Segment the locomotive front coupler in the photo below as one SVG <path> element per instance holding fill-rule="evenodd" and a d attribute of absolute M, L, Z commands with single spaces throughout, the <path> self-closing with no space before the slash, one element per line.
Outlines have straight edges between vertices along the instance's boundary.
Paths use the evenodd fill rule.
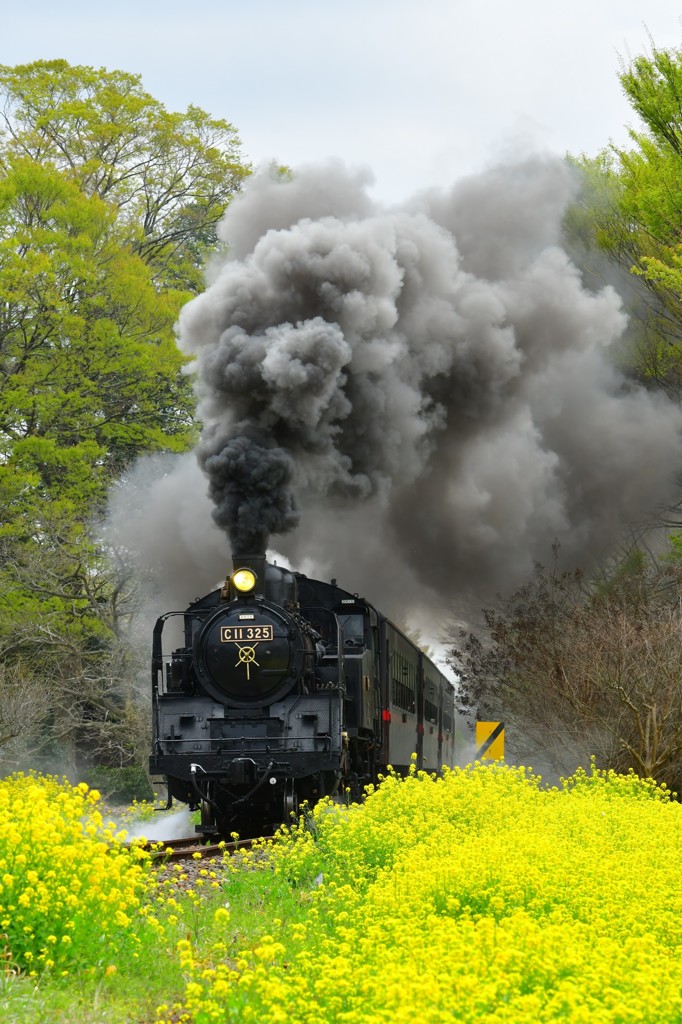
<path fill-rule="evenodd" d="M 252 789 L 234 802 L 234 807 L 246 803 L 252 799 L 255 794 L 267 783 L 272 786 L 284 784 L 291 774 L 291 766 L 287 763 L 279 763 L 272 761 L 266 768 Z"/>
<path fill-rule="evenodd" d="M 258 780 L 258 767 L 256 763 L 252 758 L 244 757 L 236 757 L 228 765 L 226 774 L 229 784 L 235 786 L 243 785 L 254 786 Z"/>
<path fill-rule="evenodd" d="M 247 792 L 233 801 L 233 808 L 248 802 L 265 784 L 276 785 L 285 781 L 290 774 L 290 765 L 286 763 L 278 763 L 271 761 L 261 775 Z M 197 773 L 201 772 L 208 779 L 208 774 L 199 763 L 190 763 L 192 786 L 199 799 L 209 804 L 218 813 L 220 809 L 213 799 L 207 793 L 203 793 L 199 785 Z M 257 766 L 250 758 L 235 758 L 230 767 L 237 762 L 249 762 L 257 774 Z M 233 785 L 238 784 L 235 778 L 230 779 Z M 237 771 L 242 771 L 245 765 L 240 765 Z M 243 784 L 250 784 L 246 780 Z"/>
<path fill-rule="evenodd" d="M 196 810 L 204 803 L 211 807 L 215 814 L 220 814 L 220 807 L 213 798 L 209 795 L 208 786 L 212 778 L 199 763 L 190 763 L 191 782 L 192 787 L 197 797 L 199 802 L 189 804 L 190 811 Z M 197 773 L 202 772 L 206 782 L 205 790 L 203 792 L 199 783 Z M 234 800 L 234 794 L 229 794 L 231 795 Z"/>

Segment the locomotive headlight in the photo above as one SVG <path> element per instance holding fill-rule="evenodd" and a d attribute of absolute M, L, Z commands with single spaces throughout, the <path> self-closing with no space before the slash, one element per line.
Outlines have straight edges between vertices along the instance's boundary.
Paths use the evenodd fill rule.
<path fill-rule="evenodd" d="M 241 593 L 249 593 L 256 587 L 256 576 L 254 572 L 247 568 L 242 568 L 233 573 L 231 581 L 235 589 Z"/>

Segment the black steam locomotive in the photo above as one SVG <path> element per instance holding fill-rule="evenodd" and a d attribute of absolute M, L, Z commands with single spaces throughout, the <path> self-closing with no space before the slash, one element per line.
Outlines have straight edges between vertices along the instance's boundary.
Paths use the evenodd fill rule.
<path fill-rule="evenodd" d="M 315 580 L 268 562 L 261 555 L 234 559 L 235 570 L 221 588 L 194 602 L 183 612 L 172 612 L 159 618 L 154 629 L 152 654 L 153 750 L 150 760 L 151 773 L 166 778 L 169 796 L 201 810 L 200 831 L 209 834 L 259 835 L 290 819 L 302 800 L 314 803 L 326 793 L 359 800 L 364 788 L 391 764 L 399 771 L 406 771 L 415 753 L 417 767 L 432 771 L 453 763 L 455 718 L 453 685 L 402 632 L 365 600 L 330 583 Z M 183 615 L 184 644 L 167 656 L 162 649 L 163 624 L 173 615 Z"/>

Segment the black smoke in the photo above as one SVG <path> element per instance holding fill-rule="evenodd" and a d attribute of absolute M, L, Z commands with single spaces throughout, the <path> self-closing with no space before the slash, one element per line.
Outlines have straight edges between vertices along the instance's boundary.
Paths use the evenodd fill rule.
<path fill-rule="evenodd" d="M 220 435 L 204 437 L 199 449 L 200 462 L 209 479 L 209 495 L 215 505 L 213 516 L 217 524 L 228 531 L 235 553 L 266 552 L 270 533 L 283 533 L 298 525 L 299 517 L 291 487 L 294 465 L 291 456 L 281 448 L 272 446 L 268 438 L 252 437 L 250 426 L 244 425 L 244 432 L 224 438 Z"/>
<path fill-rule="evenodd" d="M 561 220 L 573 188 L 569 172 L 559 161 L 536 160 L 462 181 L 448 193 L 426 194 L 399 209 L 384 210 L 369 199 L 366 179 L 338 165 L 303 169 L 287 181 L 269 174 L 256 176 L 230 207 L 220 229 L 228 256 L 212 268 L 208 290 L 183 308 L 179 342 L 196 360 L 200 417 L 205 425 L 198 458 L 209 479 L 216 517 L 235 545 L 266 545 L 274 534 L 279 547 L 296 560 L 308 555 L 333 571 L 359 561 L 356 571 L 370 593 L 417 579 L 440 592 L 516 585 L 559 539 L 565 556 L 586 562 L 609 550 L 623 528 L 669 497 L 678 467 L 681 411 L 662 398 L 626 381 L 610 356 L 627 323 L 619 297 L 611 287 L 590 292 L 561 244 Z"/>

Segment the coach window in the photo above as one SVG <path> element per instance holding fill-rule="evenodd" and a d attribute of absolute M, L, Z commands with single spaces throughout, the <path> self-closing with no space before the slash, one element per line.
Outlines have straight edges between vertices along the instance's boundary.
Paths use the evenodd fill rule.
<path fill-rule="evenodd" d="M 403 710 L 415 713 L 416 709 L 416 664 L 398 651 L 393 650 L 391 658 L 392 692 L 393 702 L 395 706 Z"/>

